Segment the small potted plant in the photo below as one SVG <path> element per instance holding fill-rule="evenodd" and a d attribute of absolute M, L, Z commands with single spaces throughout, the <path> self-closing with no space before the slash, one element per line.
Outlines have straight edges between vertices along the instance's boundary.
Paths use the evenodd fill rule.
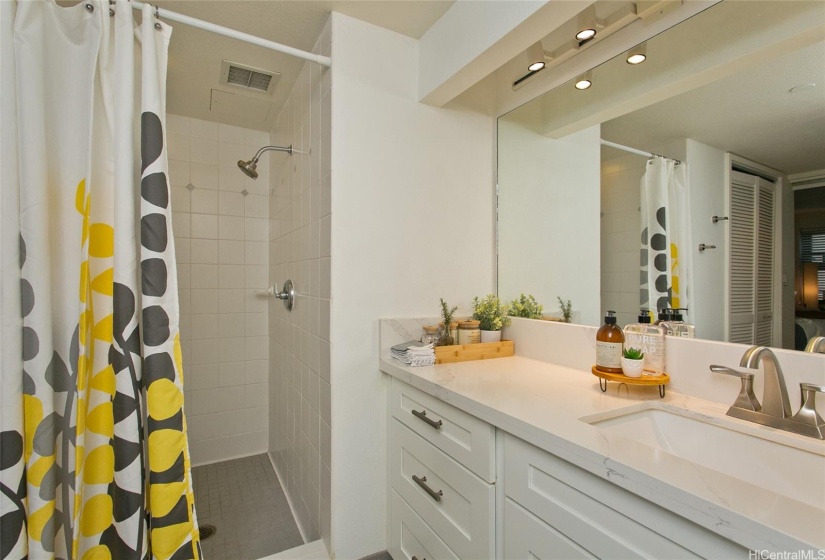
<path fill-rule="evenodd" d="M 473 300 L 473 319 L 480 321 L 481 338 L 481 342 L 497 342 L 501 340 L 501 329 L 510 324 L 510 319 L 508 316 L 508 306 L 502 305 L 498 297 L 494 294 L 490 294 L 481 299 L 476 296 Z"/>
<path fill-rule="evenodd" d="M 509 307 L 509 316 L 535 319 L 542 319 L 543 306 L 537 302 L 533 295 L 526 295 L 522 293 L 518 298 L 512 301 Z"/>
<path fill-rule="evenodd" d="M 640 349 L 632 348 L 633 347 L 624 349 L 621 361 L 622 365 L 622 370 L 625 376 L 633 378 L 641 377 L 644 369 L 644 354 Z"/>
<path fill-rule="evenodd" d="M 457 305 L 450 308 L 446 302 L 441 297 L 440 301 L 442 309 L 442 316 L 445 326 L 436 346 L 447 346 L 456 344 L 456 342 L 451 334 L 451 326 L 453 322 L 453 318 L 454 314 L 457 309 Z"/>

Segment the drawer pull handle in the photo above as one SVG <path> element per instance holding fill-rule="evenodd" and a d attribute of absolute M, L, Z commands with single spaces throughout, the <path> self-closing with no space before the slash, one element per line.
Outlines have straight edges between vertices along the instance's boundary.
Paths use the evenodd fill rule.
<path fill-rule="evenodd" d="M 412 560 L 418 560 L 417 556 L 413 555 L 411 559 Z M 423 558 L 423 560 L 426 560 L 426 558 Z"/>
<path fill-rule="evenodd" d="M 426 476 L 420 478 L 416 475 L 412 475 L 412 480 L 428 493 L 436 502 L 440 502 L 442 498 L 443 494 L 443 490 L 436 492 L 429 487 L 426 483 L 427 479 Z"/>
<path fill-rule="evenodd" d="M 442 420 L 434 421 L 426 416 L 426 411 L 424 410 L 421 411 L 413 410 L 410 412 L 415 416 L 423 421 L 435 429 L 439 430 L 442 425 Z"/>

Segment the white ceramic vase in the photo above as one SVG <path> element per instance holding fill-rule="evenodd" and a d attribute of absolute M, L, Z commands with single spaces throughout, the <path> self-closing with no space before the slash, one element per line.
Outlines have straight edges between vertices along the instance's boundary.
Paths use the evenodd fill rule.
<path fill-rule="evenodd" d="M 644 359 L 629 359 L 623 356 L 621 359 L 622 369 L 625 376 L 633 378 L 638 378 L 642 376 L 644 365 Z"/>
<path fill-rule="evenodd" d="M 480 330 L 480 343 L 501 342 L 501 338 L 502 330 L 492 331 Z"/>

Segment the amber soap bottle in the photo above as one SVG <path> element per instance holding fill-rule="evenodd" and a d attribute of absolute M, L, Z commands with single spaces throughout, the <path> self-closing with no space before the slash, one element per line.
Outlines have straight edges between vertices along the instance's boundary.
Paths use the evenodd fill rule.
<path fill-rule="evenodd" d="M 608 310 L 603 324 L 596 333 L 596 365 L 599 370 L 612 373 L 622 373 L 621 359 L 622 355 L 624 339 L 624 334 L 621 328 L 617 326 L 616 322 L 615 311 Z"/>

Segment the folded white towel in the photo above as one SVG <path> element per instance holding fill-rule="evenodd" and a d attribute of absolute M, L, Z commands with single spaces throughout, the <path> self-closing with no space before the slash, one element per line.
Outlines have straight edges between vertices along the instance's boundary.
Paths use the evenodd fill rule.
<path fill-rule="evenodd" d="M 397 345 L 391 349 L 391 353 L 392 357 L 412 367 L 417 367 L 434 365 L 435 361 L 435 356 L 433 344 L 422 345 L 420 342 L 412 341 L 411 342 Z"/>

